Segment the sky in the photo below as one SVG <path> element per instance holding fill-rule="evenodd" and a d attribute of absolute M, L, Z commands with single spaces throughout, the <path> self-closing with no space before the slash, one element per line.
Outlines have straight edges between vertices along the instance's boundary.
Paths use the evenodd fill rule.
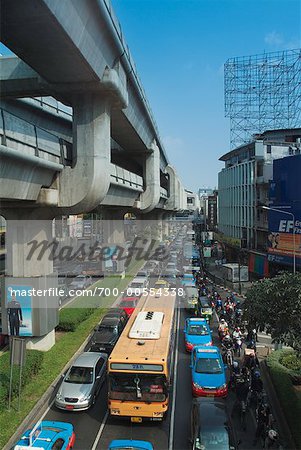
<path fill-rule="evenodd" d="M 134 60 L 158 127 L 169 161 L 175 168 L 185 187 L 197 193 L 198 187 L 217 187 L 217 174 L 223 166 L 218 160 L 220 156 L 230 150 L 230 120 L 224 117 L 224 80 L 223 67 L 228 58 L 301 48 L 301 0 L 111 0 L 113 6 Z M 7 50 L 0 44 L 0 53 L 7 54 Z"/>
<path fill-rule="evenodd" d="M 228 58 L 299 48 L 301 47 L 301 0 L 111 0 L 137 68 L 140 79 L 145 90 L 170 162 L 175 168 L 185 187 L 196 192 L 199 187 L 208 186 L 213 187 L 217 186 L 217 174 L 223 166 L 217 159 L 230 149 L 230 120 L 224 117 L 224 81 L 223 66 Z"/>

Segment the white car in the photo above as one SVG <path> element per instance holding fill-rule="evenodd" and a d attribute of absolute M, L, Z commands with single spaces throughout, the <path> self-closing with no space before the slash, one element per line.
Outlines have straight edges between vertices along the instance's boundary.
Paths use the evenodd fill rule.
<path fill-rule="evenodd" d="M 106 369 L 108 356 L 104 353 L 84 352 L 78 357 L 68 371 L 64 376 L 55 398 L 55 405 L 57 408 L 71 411 L 81 411 L 90 408 L 95 402 L 97 396 L 106 378 Z"/>
<path fill-rule="evenodd" d="M 149 283 L 148 279 L 143 278 L 135 277 L 130 284 L 127 289 L 127 295 L 130 296 L 140 296 L 145 293 L 144 292 L 145 289 L 148 289 L 149 285 Z"/>

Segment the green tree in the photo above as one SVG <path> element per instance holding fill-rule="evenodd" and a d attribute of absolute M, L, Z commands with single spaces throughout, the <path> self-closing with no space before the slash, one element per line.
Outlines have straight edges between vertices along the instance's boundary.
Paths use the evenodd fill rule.
<path fill-rule="evenodd" d="M 245 305 L 245 312 L 246 318 L 249 322 L 251 327 L 266 328 L 267 332 L 271 334 L 273 341 L 283 343 L 290 346 L 295 349 L 299 356 L 301 356 L 301 273 L 294 274 L 284 272 L 272 279 L 265 279 L 256 283 L 248 290 Z"/>

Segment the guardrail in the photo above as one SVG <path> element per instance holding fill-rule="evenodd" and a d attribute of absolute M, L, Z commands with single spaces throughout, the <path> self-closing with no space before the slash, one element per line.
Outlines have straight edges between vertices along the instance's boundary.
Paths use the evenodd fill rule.
<path fill-rule="evenodd" d="M 113 164 L 111 164 L 111 183 L 117 185 L 121 186 L 141 192 L 143 191 L 143 178 L 140 176 L 127 170 Z"/>
<path fill-rule="evenodd" d="M 70 166 L 72 163 L 72 144 L 50 132 L 34 124 L 19 117 L 3 108 L 0 108 L 0 132 L 1 144 L 6 147 L 17 150 L 20 145 L 23 146 L 22 151 L 32 156 L 39 157 L 52 162 L 59 163 L 65 166 Z M 25 152 L 24 146 L 27 147 Z"/>

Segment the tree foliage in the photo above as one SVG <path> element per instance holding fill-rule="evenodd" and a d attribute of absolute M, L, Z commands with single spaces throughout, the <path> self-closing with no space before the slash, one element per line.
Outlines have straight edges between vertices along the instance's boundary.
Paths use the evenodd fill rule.
<path fill-rule="evenodd" d="M 293 274 L 284 272 L 274 278 L 270 279 L 265 279 L 256 283 L 248 290 L 245 303 L 245 310 L 246 318 L 249 322 L 252 328 L 266 329 L 271 336 L 274 342 L 279 342 L 290 346 L 295 349 L 299 356 L 301 355 L 301 273 Z"/>

